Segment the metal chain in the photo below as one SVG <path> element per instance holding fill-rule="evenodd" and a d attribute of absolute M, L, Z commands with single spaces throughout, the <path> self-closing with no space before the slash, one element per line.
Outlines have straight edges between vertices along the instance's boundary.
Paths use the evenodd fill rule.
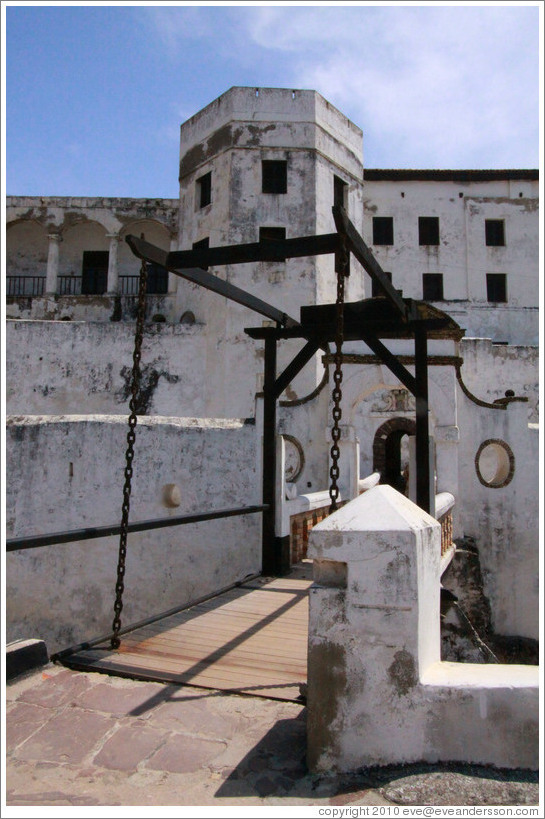
<path fill-rule="evenodd" d="M 134 445 L 136 436 L 135 432 L 141 376 L 140 364 L 146 306 L 147 272 L 146 262 L 142 260 L 140 275 L 134 349 L 133 354 L 133 366 L 131 380 L 131 398 L 129 404 L 130 413 L 128 421 L 129 429 L 127 435 L 126 463 L 124 474 L 125 478 L 123 490 L 123 496 L 121 526 L 117 572 L 117 580 L 115 589 L 116 595 L 114 605 L 114 618 L 112 626 L 111 649 L 117 649 L 120 645 L 119 632 L 121 628 L 121 621 L 120 617 L 123 606 L 124 581 L 130 504 L 131 486 L 133 471 Z"/>
<path fill-rule="evenodd" d="M 331 502 L 329 510 L 331 514 L 338 509 L 339 488 L 337 482 L 340 475 L 339 461 L 340 455 L 339 441 L 341 437 L 340 423 L 342 416 L 342 410 L 341 406 L 342 396 L 341 384 L 343 379 L 342 364 L 342 348 L 344 337 L 344 291 L 345 279 L 349 274 L 349 254 L 344 244 L 341 250 L 337 273 L 336 327 L 336 334 L 335 343 L 336 347 L 334 359 L 335 367 L 333 376 L 334 386 L 332 393 L 333 405 L 332 418 L 333 416 L 331 457 L 330 477 L 331 481 L 329 491 Z"/>

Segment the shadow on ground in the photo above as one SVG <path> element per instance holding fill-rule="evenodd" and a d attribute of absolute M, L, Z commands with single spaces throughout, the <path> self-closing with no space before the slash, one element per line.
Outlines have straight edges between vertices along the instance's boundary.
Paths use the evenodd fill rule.
<path fill-rule="evenodd" d="M 371 790 L 383 799 L 382 804 L 388 803 L 411 806 L 426 805 L 537 805 L 539 801 L 538 773 L 526 770 L 507 770 L 478 765 L 455 763 L 430 764 L 426 763 L 395 765 L 363 769 L 351 774 L 310 774 L 306 767 L 306 715 L 304 711 L 295 719 L 280 720 L 229 774 L 216 793 L 216 797 L 235 798 L 239 796 L 323 798 L 333 805 L 354 804 L 365 800 Z"/>

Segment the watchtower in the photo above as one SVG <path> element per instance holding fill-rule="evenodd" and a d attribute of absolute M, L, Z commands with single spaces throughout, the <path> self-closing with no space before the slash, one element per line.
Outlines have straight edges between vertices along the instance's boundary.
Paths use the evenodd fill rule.
<path fill-rule="evenodd" d="M 335 230 L 331 208 L 335 203 L 343 206 L 360 232 L 363 218 L 362 189 L 362 131 L 315 91 L 233 87 L 181 126 L 180 173 L 179 249 L 255 242 L 267 237 L 273 239 L 329 233 Z M 261 371 L 260 351 L 249 343 L 242 329 L 248 325 L 249 313 L 245 308 L 223 301 L 190 283 L 179 281 L 177 307 L 181 315 L 187 309 L 208 326 L 207 343 L 213 345 L 207 357 L 207 376 L 216 379 L 218 411 L 229 412 L 229 384 L 236 380 L 238 400 L 245 393 L 249 404 L 256 390 L 255 373 Z M 335 301 L 336 278 L 332 256 L 294 258 L 283 262 L 262 262 L 226 266 L 213 271 L 233 284 L 253 292 L 295 316 L 300 306 Z M 300 396 L 315 389 L 324 372 L 317 356 L 314 366 L 308 366 L 298 379 L 296 389 Z M 347 280 L 347 300 L 364 298 L 363 273 Z M 286 362 L 297 348 L 286 344 Z"/>

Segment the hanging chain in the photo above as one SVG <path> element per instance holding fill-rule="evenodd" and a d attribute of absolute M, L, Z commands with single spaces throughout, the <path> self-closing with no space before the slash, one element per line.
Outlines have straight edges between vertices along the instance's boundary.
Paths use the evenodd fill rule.
<path fill-rule="evenodd" d="M 119 633 L 121 626 L 121 621 L 120 617 L 123 606 L 123 596 L 128 527 L 130 506 L 131 484 L 133 473 L 132 461 L 134 457 L 135 429 L 137 422 L 138 399 L 140 389 L 141 373 L 140 364 L 146 306 L 147 272 L 146 262 L 142 260 L 140 275 L 133 361 L 133 366 L 131 380 L 131 398 L 129 404 L 130 413 L 128 421 L 129 429 L 127 435 L 126 463 L 124 472 L 125 478 L 123 492 L 122 514 L 117 572 L 116 593 L 114 608 L 115 615 L 112 626 L 111 649 L 117 649 L 120 645 Z"/>
<path fill-rule="evenodd" d="M 339 256 L 337 268 L 336 332 L 335 344 L 336 346 L 334 359 L 335 367 L 333 376 L 334 386 L 332 393 L 333 405 L 332 447 L 330 451 L 331 457 L 330 477 L 331 481 L 329 492 L 331 501 L 330 514 L 338 509 L 339 488 L 337 482 L 340 475 L 339 461 L 340 455 L 339 441 L 341 437 L 340 423 L 342 416 L 342 410 L 341 406 L 342 396 L 341 384 L 343 379 L 342 364 L 342 348 L 344 337 L 344 293 L 345 279 L 349 274 L 349 254 L 344 241 Z"/>

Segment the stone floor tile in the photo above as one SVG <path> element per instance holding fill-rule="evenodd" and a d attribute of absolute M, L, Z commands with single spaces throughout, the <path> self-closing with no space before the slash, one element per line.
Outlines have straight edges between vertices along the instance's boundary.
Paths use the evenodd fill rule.
<path fill-rule="evenodd" d="M 135 771 L 140 763 L 152 754 L 170 736 L 165 732 L 151 727 L 145 722 L 136 720 L 130 724 L 120 727 L 113 735 L 108 738 L 98 754 L 93 759 L 95 765 L 110 769 L 126 771 Z"/>
<path fill-rule="evenodd" d="M 151 716 L 151 721 L 154 726 L 173 729 L 180 732 L 207 738 L 226 740 L 232 738 L 234 734 L 247 727 L 247 720 L 239 713 L 221 712 L 222 702 L 217 703 L 218 697 L 212 696 L 191 701 L 185 699 L 179 700 L 173 699 L 160 706 Z"/>
<path fill-rule="evenodd" d="M 10 752 L 27 739 L 35 732 L 40 729 L 51 716 L 51 711 L 39 706 L 32 705 L 24 702 L 17 702 L 10 708 L 6 718 L 6 747 L 8 752 Z"/>
<path fill-rule="evenodd" d="M 101 682 L 86 690 L 75 699 L 75 704 L 81 708 L 110 714 L 118 717 L 127 716 L 137 716 L 141 719 L 147 719 L 161 704 L 168 695 L 164 692 L 165 687 L 159 684 L 149 683 L 143 683 L 139 686 L 127 685 L 122 687 L 114 685 L 109 682 Z"/>
<path fill-rule="evenodd" d="M 53 676 L 43 674 L 39 684 L 22 692 L 17 700 L 45 707 L 54 708 L 63 706 L 76 700 L 78 696 L 96 684 L 96 680 L 91 675 L 87 675 L 66 669 Z"/>
<path fill-rule="evenodd" d="M 64 710 L 61 714 L 54 716 L 39 730 L 17 749 L 18 758 L 26 760 L 35 760 L 74 764 L 81 763 L 89 753 L 93 751 L 98 742 L 115 726 L 115 721 L 108 717 L 95 713 L 73 708 Z"/>
<path fill-rule="evenodd" d="M 225 748 L 225 743 L 215 740 L 192 738 L 182 734 L 173 734 L 167 740 L 163 746 L 144 763 L 144 767 L 153 769 L 179 773 L 186 773 L 193 772 L 213 761 Z"/>

